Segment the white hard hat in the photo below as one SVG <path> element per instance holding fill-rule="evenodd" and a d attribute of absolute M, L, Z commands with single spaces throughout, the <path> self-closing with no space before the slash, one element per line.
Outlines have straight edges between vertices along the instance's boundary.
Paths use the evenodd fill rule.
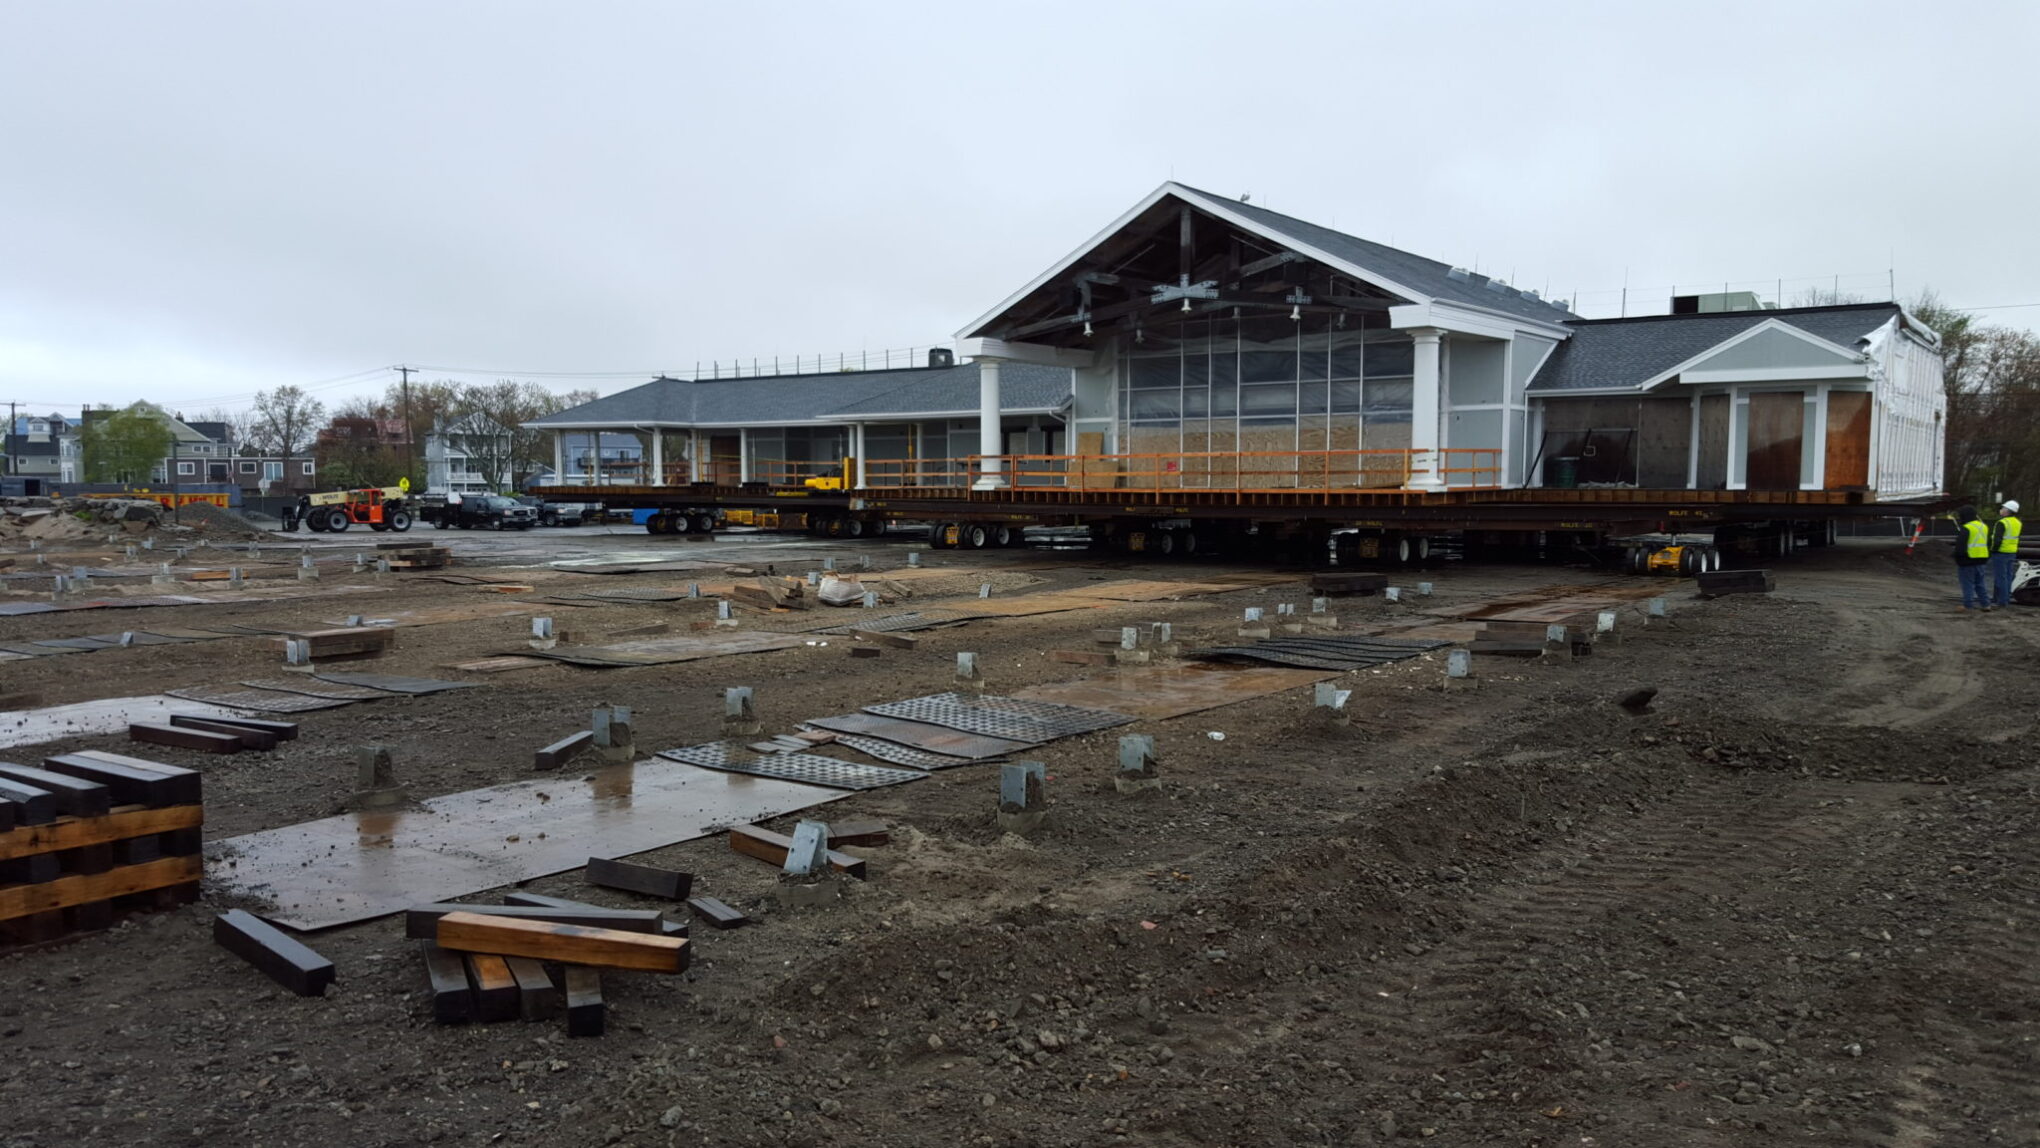
<path fill-rule="evenodd" d="M 2006 500 L 2001 505 L 2002 509 L 2015 513 L 2020 512 L 2020 504 L 2015 500 Z"/>

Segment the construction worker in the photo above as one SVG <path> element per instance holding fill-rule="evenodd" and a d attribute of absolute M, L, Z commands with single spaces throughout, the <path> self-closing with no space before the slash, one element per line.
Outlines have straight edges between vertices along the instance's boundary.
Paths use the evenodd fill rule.
<path fill-rule="evenodd" d="M 1991 524 L 1989 541 L 1990 565 L 1995 591 L 1995 606 L 2006 607 L 2011 604 L 2012 583 L 2017 572 L 2022 523 L 2018 515 L 2021 505 L 2015 500 L 2007 500 L 2001 504 L 1997 520 Z"/>
<path fill-rule="evenodd" d="M 1990 597 L 1984 580 L 1990 557 L 1990 531 L 1980 520 L 1973 506 L 1964 505 L 1955 512 L 1957 531 L 1954 554 L 1962 589 L 1964 611 L 1989 611 Z"/>

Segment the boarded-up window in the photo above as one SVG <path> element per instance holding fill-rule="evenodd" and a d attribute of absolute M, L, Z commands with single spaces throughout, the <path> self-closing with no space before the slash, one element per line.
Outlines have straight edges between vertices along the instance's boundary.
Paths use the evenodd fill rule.
<path fill-rule="evenodd" d="M 1756 393 L 1750 399 L 1746 489 L 1755 490 L 1794 490 L 1799 489 L 1802 471 L 1805 396 L 1801 391 Z"/>
<path fill-rule="evenodd" d="M 1824 488 L 1834 490 L 1867 488 L 1869 480 L 1868 462 L 1871 418 L 1871 397 L 1868 392 L 1834 391 L 1829 393 Z"/>

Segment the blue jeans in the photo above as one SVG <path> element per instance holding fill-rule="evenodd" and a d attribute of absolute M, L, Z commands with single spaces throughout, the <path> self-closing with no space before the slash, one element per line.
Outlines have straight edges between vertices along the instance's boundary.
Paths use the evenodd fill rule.
<path fill-rule="evenodd" d="M 1986 583 L 1987 564 L 1981 563 L 1972 565 L 1962 565 L 1958 567 L 1963 596 L 1963 607 L 1978 609 L 1989 607 L 1990 598 Z"/>
<path fill-rule="evenodd" d="M 1993 553 L 1990 557 L 1990 565 L 1995 591 L 1995 604 L 1999 606 L 2008 606 L 2011 601 L 2010 594 L 2018 563 L 2018 558 L 2016 554 Z"/>

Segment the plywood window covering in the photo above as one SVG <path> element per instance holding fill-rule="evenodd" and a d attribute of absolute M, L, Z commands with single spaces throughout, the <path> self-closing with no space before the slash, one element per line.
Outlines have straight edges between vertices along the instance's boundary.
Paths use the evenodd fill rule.
<path fill-rule="evenodd" d="M 1869 448 L 1872 404 L 1870 392 L 1833 390 L 1828 394 L 1828 404 L 1824 490 L 1865 490 L 1869 483 Z"/>
<path fill-rule="evenodd" d="M 1745 488 L 1752 490 L 1796 490 L 1800 488 L 1803 465 L 1806 395 L 1801 391 L 1755 393 L 1750 396 Z"/>

